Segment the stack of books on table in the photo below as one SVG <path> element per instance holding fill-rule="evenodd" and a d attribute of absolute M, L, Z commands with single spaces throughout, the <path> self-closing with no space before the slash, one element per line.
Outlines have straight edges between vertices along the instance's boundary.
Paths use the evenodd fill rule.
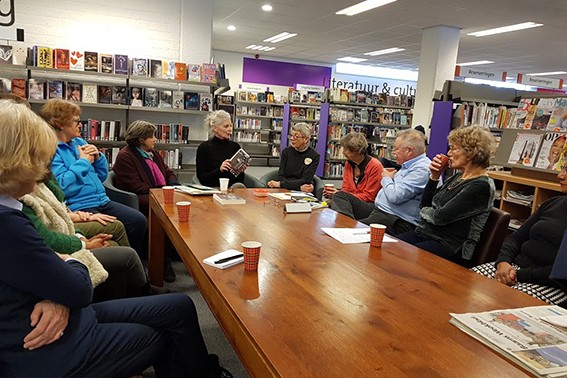
<path fill-rule="evenodd" d="M 540 377 L 567 377 L 567 310 L 557 306 L 535 306 L 515 309 L 498 310 L 480 313 L 452 314 L 450 322 L 464 332 L 515 362 Z"/>

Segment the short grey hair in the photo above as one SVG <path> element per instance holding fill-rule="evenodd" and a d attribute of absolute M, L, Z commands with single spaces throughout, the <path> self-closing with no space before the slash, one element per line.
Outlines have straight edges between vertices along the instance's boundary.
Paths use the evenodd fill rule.
<path fill-rule="evenodd" d="M 135 147 L 141 145 L 143 141 L 148 138 L 153 136 L 157 130 L 157 127 L 153 124 L 147 121 L 142 120 L 138 120 L 133 122 L 128 126 L 125 138 L 128 145 Z"/>
<path fill-rule="evenodd" d="M 300 123 L 295 124 L 291 127 L 291 131 L 295 131 L 300 133 L 303 137 L 308 138 L 311 136 L 311 129 L 310 125 L 304 122 L 300 122 Z"/>
<path fill-rule="evenodd" d="M 213 131 L 214 128 L 227 120 L 231 120 L 231 117 L 229 113 L 223 110 L 218 110 L 214 111 L 210 111 L 205 120 L 205 123 L 208 127 L 210 132 L 214 132 Z"/>
<path fill-rule="evenodd" d="M 412 129 L 407 130 L 399 131 L 396 136 L 405 146 L 410 146 L 415 150 L 416 156 L 425 153 L 425 136 L 422 132 Z"/>
<path fill-rule="evenodd" d="M 356 153 L 363 155 L 366 155 L 368 146 L 367 140 L 364 134 L 360 132 L 350 132 L 343 137 L 340 141 L 340 145 L 345 149 L 351 152 Z"/>

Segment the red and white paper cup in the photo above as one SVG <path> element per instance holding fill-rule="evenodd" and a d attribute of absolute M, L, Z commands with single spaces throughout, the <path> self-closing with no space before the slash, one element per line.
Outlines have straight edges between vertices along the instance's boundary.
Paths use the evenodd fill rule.
<path fill-rule="evenodd" d="M 244 269 L 247 271 L 257 271 L 258 269 L 261 247 L 261 243 L 256 241 L 247 241 L 242 243 L 243 252 L 244 256 Z"/>
<path fill-rule="evenodd" d="M 382 245 L 384 235 L 386 230 L 386 226 L 381 224 L 370 224 L 370 243 L 372 247 L 381 247 Z"/>
<path fill-rule="evenodd" d="M 179 201 L 181 202 L 177 202 L 178 218 L 179 222 L 188 222 L 189 220 L 191 202 L 189 201 Z"/>
<path fill-rule="evenodd" d="M 163 188 L 162 186 L 163 193 L 164 203 L 169 204 L 173 203 L 174 191 L 174 187 L 172 186 L 164 186 Z"/>
<path fill-rule="evenodd" d="M 443 171 L 448 166 L 449 162 L 449 157 L 443 154 L 439 154 L 441 155 L 440 171 Z"/>

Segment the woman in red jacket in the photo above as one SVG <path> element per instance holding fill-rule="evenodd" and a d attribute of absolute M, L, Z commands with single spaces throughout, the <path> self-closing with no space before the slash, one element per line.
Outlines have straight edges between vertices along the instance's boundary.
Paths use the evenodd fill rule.
<path fill-rule="evenodd" d="M 155 134 L 157 130 L 156 126 L 146 121 L 139 120 L 131 123 L 127 130 L 126 137 L 126 141 L 128 145 L 121 149 L 112 168 L 116 175 L 116 180 L 115 184 L 117 188 L 137 194 L 139 199 L 140 211 L 147 216 L 149 212 L 149 190 L 152 188 L 158 188 L 167 185 L 179 185 L 179 181 L 171 169 L 165 165 L 164 161 L 158 151 L 154 148 L 157 140 Z"/>
<path fill-rule="evenodd" d="M 341 139 L 340 144 L 343 149 L 343 154 L 347 159 L 344 170 L 342 187 L 342 191 L 348 192 L 362 201 L 372 203 L 381 187 L 381 180 L 383 168 L 382 164 L 375 158 L 368 155 L 367 151 L 368 143 L 364 134 L 357 132 L 352 132 L 347 134 Z M 335 188 L 326 186 L 323 193 L 324 197 L 331 198 L 337 190 Z"/>

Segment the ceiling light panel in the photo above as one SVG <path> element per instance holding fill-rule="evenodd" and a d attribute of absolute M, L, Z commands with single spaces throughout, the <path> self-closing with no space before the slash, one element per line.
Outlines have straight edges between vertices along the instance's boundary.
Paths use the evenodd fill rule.
<path fill-rule="evenodd" d="M 476 61 L 461 63 L 457 63 L 457 65 L 462 66 L 471 66 L 476 65 L 491 64 L 495 62 L 487 60 L 486 60 L 482 60 L 480 61 Z"/>
<path fill-rule="evenodd" d="M 555 71 L 551 72 L 547 72 L 535 73 L 530 73 L 526 75 L 535 76 L 545 76 L 560 75 L 567 74 L 567 72 L 565 71 Z"/>
<path fill-rule="evenodd" d="M 337 15 L 344 15 L 351 16 L 388 4 L 394 2 L 398 0 L 367 0 L 362 2 L 361 2 L 352 6 L 345 8 L 336 12 Z"/>
<path fill-rule="evenodd" d="M 282 32 L 282 33 L 276 35 L 271 37 L 264 40 L 262 41 L 265 42 L 276 43 L 284 40 L 287 39 L 297 36 L 297 33 Z"/>
<path fill-rule="evenodd" d="M 479 37 L 487 36 L 509 32 L 517 31 L 532 28 L 543 26 L 543 24 L 536 23 L 532 22 L 525 22 L 523 23 L 500 27 L 466 34 L 469 35 Z"/>
<path fill-rule="evenodd" d="M 366 55 L 371 56 L 375 56 L 393 53 L 398 52 L 406 50 L 402 48 L 388 48 L 390 49 L 385 49 L 371 52 L 365 53 L 363 54 Z"/>
<path fill-rule="evenodd" d="M 357 63 L 361 62 L 366 61 L 368 60 L 363 58 L 347 57 L 337 58 L 338 61 L 344 61 L 353 63 Z"/>

